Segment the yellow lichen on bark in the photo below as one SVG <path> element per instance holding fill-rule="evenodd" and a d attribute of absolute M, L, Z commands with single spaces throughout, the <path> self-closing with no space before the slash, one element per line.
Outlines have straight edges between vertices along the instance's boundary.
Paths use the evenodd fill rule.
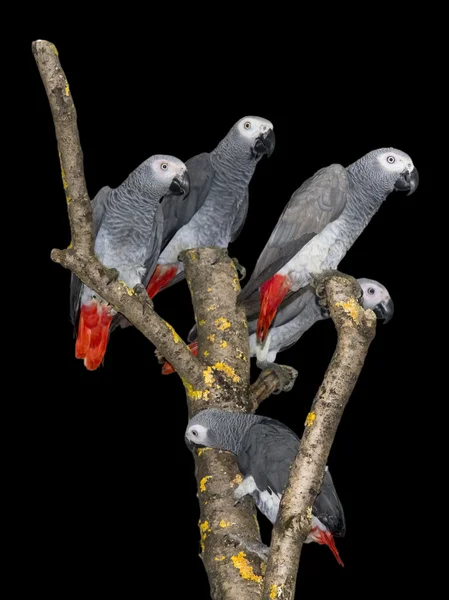
<path fill-rule="evenodd" d="M 245 558 L 246 556 L 245 552 L 241 551 L 238 555 L 232 556 L 231 559 L 233 563 L 235 568 L 238 569 L 242 578 L 246 579 L 260 583 L 262 582 L 262 576 L 256 575 L 255 574 L 252 567 L 247 559 Z"/>
<path fill-rule="evenodd" d="M 335 305 L 337 307 L 342 307 L 345 312 L 350 315 L 351 318 L 357 323 L 359 324 L 363 309 L 360 304 L 354 298 L 350 298 L 348 301 L 336 302 Z"/>
<path fill-rule="evenodd" d="M 200 490 L 201 492 L 205 492 L 206 490 L 206 481 L 212 478 L 212 476 L 206 476 L 202 478 L 199 485 L 200 486 Z"/>
<path fill-rule="evenodd" d="M 216 326 L 219 330 L 224 331 L 230 328 L 231 326 L 230 322 L 226 319 L 223 317 L 221 317 L 217 319 L 216 318 L 215 323 Z"/>
<path fill-rule="evenodd" d="M 305 423 L 305 427 L 306 426 L 310 427 L 312 425 L 316 418 L 316 414 L 313 412 L 309 412 L 306 419 Z"/>

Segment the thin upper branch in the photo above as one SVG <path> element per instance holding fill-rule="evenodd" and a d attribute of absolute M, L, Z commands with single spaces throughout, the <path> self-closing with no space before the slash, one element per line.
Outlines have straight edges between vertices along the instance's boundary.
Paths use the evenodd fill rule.
<path fill-rule="evenodd" d="M 341 417 L 361 371 L 370 345 L 375 336 L 376 318 L 371 310 L 365 311 L 357 301 L 361 291 L 354 279 L 338 276 L 332 276 L 323 282 L 331 316 L 337 329 L 338 339 L 335 351 L 306 421 L 298 453 L 290 472 L 289 480 L 283 495 L 278 516 L 272 535 L 270 555 L 264 580 L 263 600 L 274 598 L 293 600 L 294 596 L 300 555 L 303 543 L 311 529 L 312 508 L 321 486 L 329 454 Z"/>
<path fill-rule="evenodd" d="M 72 242 L 67 250 L 53 250 L 51 254 L 52 259 L 71 271 L 121 313 L 152 342 L 184 378 L 192 384 L 202 381 L 202 371 L 198 362 L 170 325 L 157 315 L 149 302 L 144 302 L 129 288 L 122 282 L 112 280 L 111 272 L 101 264 L 94 253 L 91 204 L 85 182 L 82 150 L 80 143 L 75 106 L 70 91 L 68 82 L 60 63 L 56 47 L 48 41 L 39 40 L 32 43 L 32 49 L 49 101 L 54 123 L 61 165 L 62 179 L 65 191 L 71 228 Z"/>

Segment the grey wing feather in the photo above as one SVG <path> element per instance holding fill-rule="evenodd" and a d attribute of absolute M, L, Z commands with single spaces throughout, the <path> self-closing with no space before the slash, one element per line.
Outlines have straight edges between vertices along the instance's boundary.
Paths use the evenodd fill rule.
<path fill-rule="evenodd" d="M 185 162 L 189 174 L 190 182 L 190 189 L 188 195 L 179 195 L 169 194 L 164 197 L 161 203 L 163 212 L 164 222 L 164 227 L 162 239 L 161 251 L 163 251 L 178 230 L 185 225 L 202 206 L 209 192 L 214 174 L 214 170 L 210 160 L 210 153 L 202 153 L 191 158 Z"/>
<path fill-rule="evenodd" d="M 250 279 L 239 295 L 239 302 L 243 302 L 258 290 L 259 286 L 269 279 L 300 251 L 303 246 L 326 226 L 340 215 L 346 202 L 348 187 L 348 182 L 346 170 L 342 165 L 333 164 L 318 171 L 301 185 L 293 194 L 280 217 L 267 243 L 258 260 Z"/>
<path fill-rule="evenodd" d="M 161 247 L 164 223 L 163 218 L 163 212 L 161 206 L 159 206 L 156 212 L 153 228 L 153 234 L 149 242 L 146 262 L 145 260 L 144 264 L 146 271 L 142 280 L 142 285 L 146 288 L 156 267 Z M 110 327 L 110 333 L 119 326 L 123 329 L 132 325 L 124 316 L 119 313 L 115 315 Z"/>
<path fill-rule="evenodd" d="M 345 537 L 346 529 L 345 517 L 343 507 L 337 493 L 331 476 L 329 470 L 326 470 L 320 494 L 316 498 L 313 512 L 319 519 L 331 532 L 335 537 Z"/>
<path fill-rule="evenodd" d="M 91 203 L 92 209 L 92 215 L 93 237 L 95 240 L 102 221 L 105 206 L 105 202 L 111 189 L 109 186 L 103 186 L 93 199 Z M 70 287 L 70 316 L 72 324 L 76 327 L 83 283 L 77 276 L 72 273 Z"/>
<path fill-rule="evenodd" d="M 279 327 L 289 322 L 301 313 L 310 301 L 312 301 L 315 295 L 311 286 L 306 286 L 286 297 L 276 314 L 275 319 L 273 323 L 273 327 Z M 246 306 L 248 318 L 248 331 L 249 335 L 256 332 L 258 316 L 260 309 L 260 296 L 259 294 L 252 299 L 252 301 Z"/>
<path fill-rule="evenodd" d="M 240 234 L 244 226 L 247 217 L 249 205 L 249 191 L 247 190 L 244 198 L 242 203 L 236 216 L 232 227 L 231 234 L 230 242 L 234 242 Z"/>
<path fill-rule="evenodd" d="M 281 495 L 288 480 L 290 467 L 296 456 L 299 446 L 299 440 L 295 433 L 281 423 L 273 419 L 264 418 L 253 425 L 245 434 L 242 441 L 242 448 L 238 456 L 238 466 L 243 475 L 252 475 L 259 490 L 263 491 L 269 489 Z"/>

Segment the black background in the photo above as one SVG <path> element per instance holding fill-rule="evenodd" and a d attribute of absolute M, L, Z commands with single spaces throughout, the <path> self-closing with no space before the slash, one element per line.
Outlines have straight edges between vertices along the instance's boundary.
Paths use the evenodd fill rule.
<path fill-rule="evenodd" d="M 50 261 L 50 249 L 67 247 L 70 236 L 53 124 L 45 92 L 31 53 L 31 40 L 41 38 L 55 42 L 76 105 L 89 194 L 93 196 L 102 185 L 117 186 L 141 162 L 153 153 L 170 153 L 184 160 L 198 153 L 212 150 L 239 117 L 256 114 L 273 121 L 277 143 L 273 156 L 260 162 L 250 186 L 250 208 L 245 228 L 229 252 L 248 268 L 248 275 L 292 192 L 318 168 L 336 162 L 347 165 L 375 147 L 393 146 L 409 153 L 420 173 L 420 185 L 415 195 L 391 194 L 339 267 L 357 277 L 371 277 L 386 285 L 395 303 L 395 317 L 385 326 L 380 323 L 362 373 L 340 424 L 328 463 L 347 516 L 347 536 L 336 542 L 346 568 L 339 567 L 328 549 L 313 543 L 303 548 L 297 588 L 317 599 L 336 594 L 355 599 L 390 588 L 400 591 L 418 559 L 420 563 L 431 514 L 424 453 L 415 442 L 428 423 L 427 400 L 436 369 L 425 365 L 431 354 L 424 338 L 432 317 L 425 317 L 426 302 L 432 302 L 432 291 L 419 264 L 435 251 L 430 234 L 447 190 L 439 186 L 444 158 L 435 156 L 436 125 L 434 75 L 431 61 L 412 53 L 409 29 L 390 51 L 385 41 L 370 57 L 354 49 L 340 60 L 328 52 L 322 60 L 315 50 L 257 51 L 257 44 L 227 49 L 219 36 L 220 57 L 214 56 L 206 42 L 169 48 L 153 33 L 136 37 L 128 27 L 77 33 L 37 21 L 25 43 L 28 87 L 33 125 L 32 154 L 38 200 L 27 205 L 28 247 L 34 250 L 29 286 L 34 291 L 33 358 L 24 381 L 38 393 L 30 405 L 23 405 L 24 417 L 32 426 L 22 477 L 31 501 L 26 508 L 27 544 L 40 565 L 34 587 L 66 598 L 71 591 L 134 596 L 208 598 L 208 584 L 199 555 L 198 509 L 192 459 L 183 441 L 187 414 L 182 384 L 176 375 L 162 377 L 150 343 L 132 328 L 112 334 L 103 368 L 91 374 L 74 355 L 73 331 L 69 319 L 69 272 Z M 300 373 L 293 391 L 266 400 L 258 412 L 280 419 L 301 435 L 304 420 L 336 344 L 332 321 L 316 324 L 293 348 L 279 355 L 277 361 L 294 366 Z M 187 286 L 184 282 L 156 297 L 154 306 L 184 338 L 194 321 Z M 177 596 L 170 588 L 172 581 L 183 590 Z"/>

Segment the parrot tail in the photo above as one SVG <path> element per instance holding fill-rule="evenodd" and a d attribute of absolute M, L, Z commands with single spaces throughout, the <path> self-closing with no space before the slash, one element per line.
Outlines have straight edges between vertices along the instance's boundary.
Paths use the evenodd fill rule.
<path fill-rule="evenodd" d="M 175 370 L 172 366 L 167 360 L 163 365 L 162 370 L 162 374 L 165 375 L 171 374 L 175 372 Z M 194 356 L 197 356 L 198 350 L 198 342 L 196 339 L 195 341 L 188 345 L 188 347 Z"/>
<path fill-rule="evenodd" d="M 158 264 L 151 278 L 147 287 L 147 292 L 150 298 L 155 297 L 161 290 L 167 286 L 167 285 L 176 274 L 179 266 L 170 264 L 166 265 Z"/>
<path fill-rule="evenodd" d="M 330 531 L 326 530 L 324 531 L 318 527 L 313 527 L 309 535 L 316 543 L 321 544 L 327 545 L 329 547 L 336 559 L 339 564 L 344 567 L 344 564 L 340 557 L 337 549 L 335 543 L 334 539 Z"/>
<path fill-rule="evenodd" d="M 110 305 L 100 304 L 95 300 L 89 303 L 81 306 L 77 338 L 76 341 L 75 354 L 76 358 L 84 359 L 84 364 L 87 369 L 91 371 L 96 370 L 102 362 L 105 354 L 108 341 L 109 330 L 113 315 L 111 313 Z"/>
<path fill-rule="evenodd" d="M 290 281 L 287 276 L 275 275 L 267 281 L 260 287 L 261 305 L 257 326 L 257 341 L 264 342 L 268 333 L 269 328 L 276 314 L 277 309 L 282 302 L 290 288 Z"/>

